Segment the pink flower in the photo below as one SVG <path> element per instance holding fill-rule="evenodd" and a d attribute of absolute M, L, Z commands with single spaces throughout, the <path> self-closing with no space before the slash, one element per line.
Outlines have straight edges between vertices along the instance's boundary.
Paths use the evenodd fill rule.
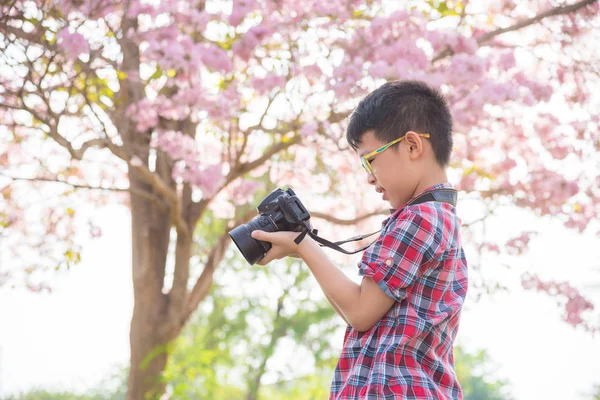
<path fill-rule="evenodd" d="M 232 199 L 235 205 L 241 205 L 246 203 L 251 200 L 255 193 L 260 189 L 264 188 L 264 184 L 259 182 L 247 180 L 243 180 L 237 185 L 233 188 L 232 193 Z"/>
<path fill-rule="evenodd" d="M 596 330 L 586 324 L 582 316 L 584 312 L 594 310 L 593 304 L 587 299 L 575 288 L 566 282 L 542 281 L 538 276 L 527 274 L 522 277 L 522 284 L 525 289 L 531 289 L 540 292 L 544 292 L 553 296 L 558 296 L 565 299 L 563 319 L 572 326 L 576 326 L 581 325 L 588 330 Z"/>
<path fill-rule="evenodd" d="M 205 168 L 201 171 L 195 173 L 192 182 L 201 189 L 203 194 L 203 198 L 210 198 L 214 196 L 223 183 L 225 178 L 222 173 L 222 164 L 215 164 Z"/>
<path fill-rule="evenodd" d="M 273 33 L 274 29 L 265 23 L 264 23 L 251 29 L 242 37 L 242 39 L 233 44 L 232 50 L 235 55 L 245 61 L 248 61 L 257 46 L 267 37 Z"/>
<path fill-rule="evenodd" d="M 478 83 L 483 79 L 487 66 L 485 60 L 477 56 L 464 53 L 459 53 L 452 57 L 451 63 L 449 68 L 450 72 L 448 76 L 452 83 L 459 85 L 474 85 Z"/>
<path fill-rule="evenodd" d="M 511 239 L 505 244 L 506 248 L 509 253 L 514 254 L 520 255 L 524 253 L 527 248 L 532 235 L 536 234 L 536 232 L 528 231 L 529 232 L 524 232 L 520 235 L 516 237 Z"/>
<path fill-rule="evenodd" d="M 305 136 L 304 137 L 312 135 L 317 132 L 318 128 L 318 123 L 314 121 L 310 121 L 312 122 L 308 122 L 303 125 L 300 131 L 301 136 Z"/>
<path fill-rule="evenodd" d="M 256 89 L 258 93 L 263 94 L 269 93 L 273 89 L 277 87 L 282 87 L 285 85 L 286 81 L 285 77 L 276 75 L 275 74 L 271 74 L 264 78 L 252 78 L 252 86 Z"/>
<path fill-rule="evenodd" d="M 158 132 L 157 138 L 153 144 L 155 147 L 159 148 L 169 155 L 174 161 L 185 161 L 185 163 L 188 167 L 192 168 L 198 164 L 199 160 L 199 154 L 196 141 L 191 137 L 180 132 L 172 131 L 164 131 L 162 132 Z"/>
<path fill-rule="evenodd" d="M 509 70 L 516 66 L 516 60 L 514 55 L 514 51 L 510 50 L 506 51 L 504 51 L 500 56 L 498 61 L 498 65 L 501 69 L 505 70 Z"/>
<path fill-rule="evenodd" d="M 87 41 L 84 36 L 77 32 L 71 33 L 68 27 L 64 27 L 58 34 L 58 44 L 65 54 L 67 58 L 73 61 L 77 59 L 79 55 L 85 53 L 89 53 L 89 45 Z"/>
<path fill-rule="evenodd" d="M 392 69 L 388 63 L 382 60 L 379 60 L 372 64 L 369 69 L 369 74 L 374 77 L 378 77 L 385 78 L 392 76 L 393 72 Z"/>
<path fill-rule="evenodd" d="M 131 104 L 128 108 L 127 112 L 136 123 L 136 128 L 138 132 L 145 132 L 150 129 L 154 127 L 158 124 L 158 112 L 156 111 L 155 106 L 149 99 L 145 98 L 135 104 Z"/>
<path fill-rule="evenodd" d="M 229 21 L 232 26 L 236 26 L 240 24 L 244 19 L 248 13 L 252 11 L 255 5 L 255 0 L 233 0 L 233 7 L 232 12 L 230 16 Z"/>
<path fill-rule="evenodd" d="M 233 65 L 230 58 L 225 50 L 215 45 L 211 44 L 200 46 L 196 46 L 196 50 L 199 51 L 200 57 L 203 63 L 210 69 L 216 71 L 227 72 L 231 72 Z"/>

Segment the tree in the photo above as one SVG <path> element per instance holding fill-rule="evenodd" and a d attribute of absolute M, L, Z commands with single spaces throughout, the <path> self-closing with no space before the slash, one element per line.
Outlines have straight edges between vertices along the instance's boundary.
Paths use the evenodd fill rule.
<path fill-rule="evenodd" d="M 464 400 L 507 400 L 512 397 L 507 392 L 507 382 L 493 378 L 494 371 L 490 369 L 491 363 L 487 354 L 484 350 L 480 350 L 474 353 L 469 353 L 461 346 L 455 346 L 456 374 L 463 390 Z"/>
<path fill-rule="evenodd" d="M 178 339 L 172 352 L 173 356 L 166 370 L 165 379 L 168 383 L 168 392 L 175 398 L 223 398 L 251 400 L 262 398 L 275 398 L 270 394 L 265 396 L 265 390 L 273 390 L 263 385 L 267 374 L 272 382 L 275 378 L 284 385 L 299 381 L 299 370 L 312 370 L 315 365 L 327 364 L 329 373 L 337 356 L 331 347 L 332 332 L 341 330 L 340 320 L 319 291 L 318 287 L 309 279 L 310 273 L 296 260 L 289 260 L 275 270 L 247 268 L 241 263 L 225 262 L 227 267 L 194 318 Z M 328 382 L 319 381 L 315 389 L 322 393 L 328 390 Z M 256 287 L 269 287 L 268 293 Z M 294 354 L 296 357 L 287 357 L 283 354 Z"/>
<path fill-rule="evenodd" d="M 536 213 L 563 219 L 567 228 L 582 230 L 598 215 L 598 113 L 592 88 L 598 80 L 597 53 L 589 50 L 599 18 L 596 0 L 526 4 L 504 1 L 487 5 L 434 1 L 416 5 L 368 0 L 338 0 L 334 2 L 271 0 L 160 2 L 100 0 L 11 0 L 1 5 L 0 106 L 0 165 L 3 177 L 0 224 L 13 266 L 19 258 L 24 268 L 0 272 L 0 283 L 11 284 L 23 279 L 32 290 L 44 289 L 43 271 L 73 266 L 80 260 L 75 203 L 122 201 L 130 207 L 132 218 L 132 267 L 135 303 L 131 326 L 131 365 L 128 384 L 128 399 L 157 396 L 165 390 L 159 378 L 168 360 L 168 344 L 175 339 L 210 289 L 214 273 L 230 245 L 227 230 L 254 217 L 247 200 L 266 195 L 268 185 L 290 184 L 304 192 L 315 217 L 341 224 L 357 224 L 380 210 L 357 187 L 362 179 L 343 139 L 344 122 L 358 99 L 386 79 L 421 79 L 442 90 L 450 101 L 456 124 L 454 169 L 459 187 L 472 193 L 487 211 L 480 220 L 503 204 L 512 204 Z M 569 323 L 586 325 L 581 313 L 593 307 L 575 289 L 568 291 Z M 517 236 L 505 244 L 507 251 L 522 252 L 532 232 L 516 232 Z M 479 251 L 499 251 L 501 244 L 477 240 Z M 198 226 L 215 226 L 214 237 L 197 236 Z M 568 162 L 575 174 L 567 175 L 561 167 Z M 201 266 L 199 271 L 191 271 L 192 258 Z M 339 197 L 350 205 L 339 211 Z M 553 115 L 558 104 L 564 114 Z M 100 233 L 91 225 L 92 236 Z"/>

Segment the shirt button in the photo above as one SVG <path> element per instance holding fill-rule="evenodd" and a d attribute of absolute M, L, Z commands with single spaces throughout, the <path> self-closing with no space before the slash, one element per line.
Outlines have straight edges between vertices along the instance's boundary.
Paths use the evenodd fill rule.
<path fill-rule="evenodd" d="M 390 266 L 392 264 L 392 260 L 391 259 L 387 259 L 385 262 L 387 266 Z"/>

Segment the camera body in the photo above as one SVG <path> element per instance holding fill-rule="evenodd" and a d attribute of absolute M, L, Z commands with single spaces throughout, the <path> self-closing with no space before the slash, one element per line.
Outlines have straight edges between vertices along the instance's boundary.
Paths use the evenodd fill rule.
<path fill-rule="evenodd" d="M 255 230 L 261 230 L 269 232 L 286 231 L 293 231 L 300 232 L 304 227 L 305 222 L 310 219 L 310 215 L 300 200 L 292 189 L 283 190 L 279 188 L 272 192 L 261 201 L 257 208 L 259 215 L 247 224 L 240 225 L 229 232 L 231 238 L 250 265 L 254 264 L 265 256 L 272 246 L 271 243 L 257 240 L 251 237 L 251 233 Z"/>

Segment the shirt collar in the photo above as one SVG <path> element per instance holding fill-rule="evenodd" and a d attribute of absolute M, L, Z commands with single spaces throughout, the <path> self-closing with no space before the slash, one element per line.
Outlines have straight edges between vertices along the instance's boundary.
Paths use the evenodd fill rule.
<path fill-rule="evenodd" d="M 408 201 L 400 207 L 396 209 L 390 209 L 390 216 L 382 222 L 382 226 L 384 226 L 388 223 L 390 219 L 399 215 L 406 206 L 411 201 L 415 198 L 420 196 L 425 193 L 430 192 L 434 190 L 445 188 L 452 188 L 452 185 L 448 182 L 443 182 L 445 183 L 440 183 L 432 186 L 415 195 Z"/>

